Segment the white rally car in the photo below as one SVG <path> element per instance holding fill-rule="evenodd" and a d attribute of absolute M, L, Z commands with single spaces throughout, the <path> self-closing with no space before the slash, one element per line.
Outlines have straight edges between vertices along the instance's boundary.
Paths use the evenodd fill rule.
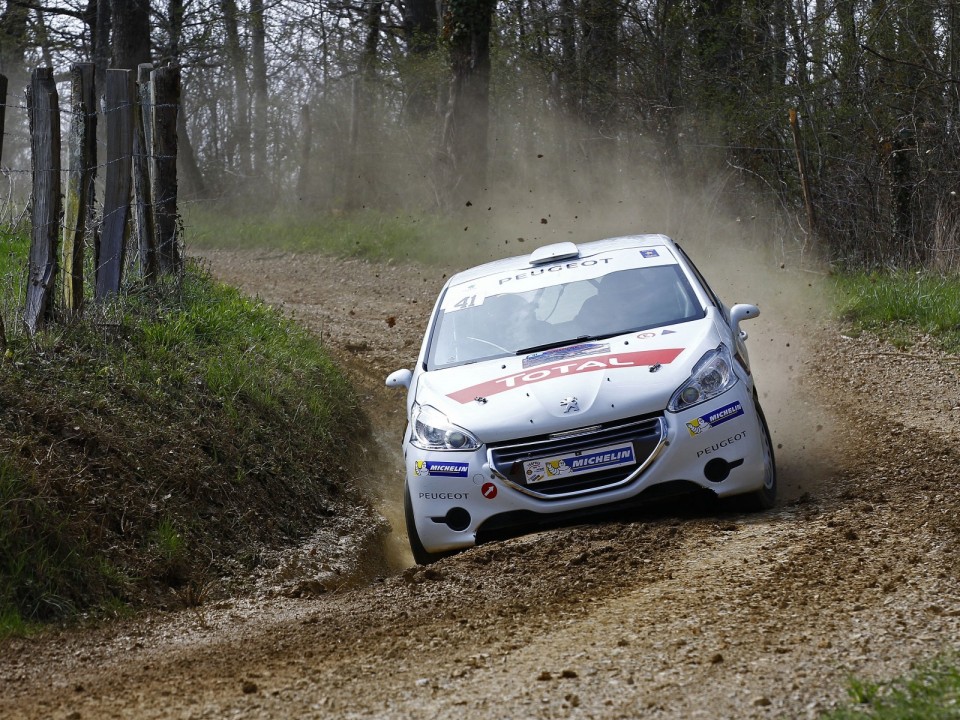
<path fill-rule="evenodd" d="M 740 321 L 760 314 L 755 305 L 725 306 L 679 246 L 664 235 L 638 235 L 578 244 L 567 242 L 542 247 L 528 255 L 493 262 L 453 275 L 443 287 L 430 320 L 415 368 L 398 370 L 387 378 L 387 386 L 407 388 L 408 423 L 403 448 L 406 468 L 405 511 L 408 536 L 415 560 L 421 564 L 503 533 L 535 528 L 541 524 L 695 488 L 707 488 L 719 497 L 742 495 L 757 509 L 772 507 L 777 490 L 773 447 L 751 374 Z"/>

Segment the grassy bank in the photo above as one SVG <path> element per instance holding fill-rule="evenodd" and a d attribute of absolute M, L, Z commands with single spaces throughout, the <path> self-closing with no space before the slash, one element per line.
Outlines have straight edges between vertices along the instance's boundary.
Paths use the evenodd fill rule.
<path fill-rule="evenodd" d="M 920 335 L 928 335 L 948 353 L 957 354 L 960 350 L 960 279 L 916 272 L 890 271 L 886 272 L 840 274 L 836 278 L 836 304 L 839 317 L 848 324 L 852 332 L 867 331 L 875 333 L 904 349 L 909 348 Z M 937 720 L 960 717 L 960 671 L 955 653 L 949 653 L 920 666 L 904 677 L 882 682 L 852 679 L 849 687 L 850 703 L 824 716 L 827 720 L 852 720 L 871 717 L 877 720 Z"/>
<path fill-rule="evenodd" d="M 368 431 L 353 390 L 313 337 L 270 308 L 216 282 L 193 267 L 180 280 L 157 287 L 137 287 L 110 306 L 88 308 L 82 321 L 55 325 L 32 340 L 8 327 L 8 349 L 0 370 L 0 632 L 19 632 L 32 623 L 72 617 L 81 611 L 195 602 L 256 568 L 263 549 L 290 543 L 337 519 L 341 506 L 363 504 L 350 481 L 350 461 Z M 14 254 L 11 273 L 23 268 L 22 241 L 5 242 L 3 255 Z M 5 316 L 15 316 L 20 299 L 4 294 Z"/>
<path fill-rule="evenodd" d="M 213 205 L 200 205 L 188 209 L 184 218 L 192 247 L 201 248 L 249 249 L 253 248 L 306 253 L 320 252 L 341 257 L 354 257 L 379 261 L 391 260 L 430 263 L 463 262 L 464 253 L 470 254 L 469 244 L 462 242 L 463 227 L 455 227 L 453 221 L 429 216 L 385 215 L 372 210 L 349 214 L 337 213 L 318 214 L 293 210 L 264 214 L 248 214 L 241 210 L 226 210 Z"/>
<path fill-rule="evenodd" d="M 855 273 L 838 275 L 836 279 L 838 312 L 842 318 L 856 328 L 875 332 L 902 347 L 908 346 L 917 333 L 930 334 L 947 352 L 960 353 L 960 279 L 907 271 L 891 271 L 882 273 Z"/>

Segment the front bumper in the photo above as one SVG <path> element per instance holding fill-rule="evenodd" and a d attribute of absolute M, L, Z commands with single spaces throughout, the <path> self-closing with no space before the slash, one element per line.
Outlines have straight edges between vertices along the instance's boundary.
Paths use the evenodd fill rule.
<path fill-rule="evenodd" d="M 763 435 L 755 406 L 746 384 L 741 382 L 719 397 L 683 412 L 629 419 L 552 437 L 529 438 L 465 453 L 423 451 L 408 444 L 406 451 L 406 474 L 414 520 L 422 544 L 428 552 L 440 552 L 474 546 L 479 531 L 508 518 L 560 517 L 629 504 L 649 489 L 681 481 L 703 487 L 722 497 L 753 491 L 764 485 Z M 586 466 L 596 462 L 599 470 Z"/>

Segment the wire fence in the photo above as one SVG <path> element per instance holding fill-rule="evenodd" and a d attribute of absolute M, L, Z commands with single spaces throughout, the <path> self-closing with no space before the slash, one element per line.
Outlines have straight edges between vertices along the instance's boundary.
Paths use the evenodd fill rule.
<path fill-rule="evenodd" d="M 24 292 L 22 325 L 31 336 L 47 324 L 79 314 L 88 296 L 100 303 L 123 291 L 126 274 L 133 272 L 149 281 L 182 269 L 177 204 L 177 115 L 180 105 L 180 77 L 177 69 L 141 66 L 137 83 L 131 70 L 107 70 L 102 107 L 96 106 L 92 63 L 78 63 L 71 68 L 71 106 L 62 112 L 51 68 L 37 68 L 31 75 L 24 104 L 10 103 L 0 96 L 0 139 L 5 131 L 4 121 L 8 107 L 24 112 L 28 119 L 31 168 L 5 168 L 7 177 L 29 175 L 30 246 Z M 7 220 L 12 222 L 14 184 L 11 180 L 6 205 Z M 0 313 L 0 340 L 5 343 L 6 333 Z M 66 146 L 66 168 L 61 165 L 62 146 Z M 101 193 L 100 212 L 94 197 L 98 187 Z"/>

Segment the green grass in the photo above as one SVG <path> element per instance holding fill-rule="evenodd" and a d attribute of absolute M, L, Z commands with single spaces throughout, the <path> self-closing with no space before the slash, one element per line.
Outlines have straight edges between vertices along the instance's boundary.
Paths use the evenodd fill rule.
<path fill-rule="evenodd" d="M 22 229 L 16 229 L 0 224 L 0 317 L 7 333 L 13 332 L 18 321 L 17 311 L 23 304 L 25 296 L 25 280 L 27 273 L 27 262 L 30 241 L 29 234 Z"/>
<path fill-rule="evenodd" d="M 16 230 L 0 224 L 0 277 L 25 274 L 24 260 L 28 256 L 30 240 L 29 234 L 23 230 Z"/>
<path fill-rule="evenodd" d="M 841 317 L 857 328 L 875 332 L 901 346 L 908 345 L 917 332 L 931 335 L 949 352 L 960 353 L 960 279 L 942 277 L 930 274 L 898 271 L 879 273 L 855 273 L 838 275 L 835 280 L 838 291 L 837 304 Z"/>
<path fill-rule="evenodd" d="M 264 249 L 309 253 L 319 252 L 340 257 L 357 257 L 372 260 L 403 260 L 430 264 L 463 261 L 464 246 L 460 239 L 464 231 L 450 220 L 432 216 L 386 215 L 371 210 L 353 213 L 305 213 L 293 211 L 261 214 L 198 205 L 185 212 L 184 223 L 190 239 L 190 246 L 195 248 Z"/>
<path fill-rule="evenodd" d="M 908 676 L 890 682 L 874 683 L 852 679 L 848 691 L 853 703 L 825 715 L 826 720 L 861 720 L 865 718 L 880 720 L 943 720 L 960 718 L 960 671 L 957 666 L 957 656 L 949 653 L 915 669 Z"/>

